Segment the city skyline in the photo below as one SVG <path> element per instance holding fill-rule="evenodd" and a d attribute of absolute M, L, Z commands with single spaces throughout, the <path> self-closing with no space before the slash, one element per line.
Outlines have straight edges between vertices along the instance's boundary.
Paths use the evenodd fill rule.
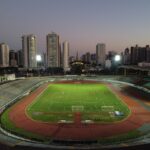
<path fill-rule="evenodd" d="M 0 11 L 1 26 L 0 29 L 0 43 L 4 42 L 8 44 L 10 48 L 17 50 L 21 49 L 21 36 L 25 34 L 33 34 L 37 36 L 37 52 L 46 52 L 46 35 L 53 31 L 60 35 L 60 39 L 61 43 L 66 40 L 70 43 L 70 55 L 75 55 L 78 50 L 80 55 L 88 51 L 92 53 L 95 52 L 96 48 L 95 45 L 98 43 L 106 43 L 106 51 L 113 50 L 120 52 L 123 51 L 126 47 L 130 47 L 137 44 L 143 46 L 150 44 L 150 33 L 149 29 L 150 23 L 149 18 L 150 10 L 149 8 L 150 4 L 150 0 L 121 0 L 123 1 L 117 0 L 110 1 L 108 0 L 58 0 L 28 0 L 24 1 L 16 0 L 8 1 L 10 0 L 1 0 Z"/>

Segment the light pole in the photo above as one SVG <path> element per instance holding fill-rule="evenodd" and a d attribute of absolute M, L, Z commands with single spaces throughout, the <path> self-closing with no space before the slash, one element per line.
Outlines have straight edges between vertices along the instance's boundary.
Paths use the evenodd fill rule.
<path fill-rule="evenodd" d="M 40 66 L 41 68 L 40 64 L 42 60 L 42 59 L 41 55 L 36 55 L 37 66 L 38 74 L 39 76 L 40 74 Z"/>
<path fill-rule="evenodd" d="M 116 54 L 114 58 L 115 70 L 115 74 L 117 75 L 118 66 L 121 61 L 121 55 L 117 54 Z"/>
<path fill-rule="evenodd" d="M 120 62 L 121 60 L 121 56 L 118 54 L 114 56 L 116 57 L 114 58 L 115 62 Z"/>

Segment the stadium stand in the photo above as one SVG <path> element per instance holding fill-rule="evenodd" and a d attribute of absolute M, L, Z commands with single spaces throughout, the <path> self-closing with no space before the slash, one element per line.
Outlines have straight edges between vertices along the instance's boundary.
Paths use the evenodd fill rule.
<path fill-rule="evenodd" d="M 3 84 L 0 85 L 0 108 L 6 104 L 11 101 L 19 95 L 25 91 L 26 91 L 32 87 L 40 82 L 45 81 L 50 78 L 25 78 L 27 79 L 17 80 Z M 34 143 L 30 143 L 23 141 L 22 140 L 13 138 L 5 135 L 1 132 L 0 133 L 0 150 L 39 150 L 43 149 L 47 150 L 54 149 L 62 149 L 60 150 L 66 149 L 66 147 L 62 147 L 44 148 L 34 146 Z M 142 150 L 140 149 L 148 150 L 150 146 L 149 143 L 147 144 L 144 143 L 142 146 L 142 144 L 137 147 L 136 146 L 130 147 L 127 146 L 115 148 L 111 147 L 112 148 L 107 148 L 107 150 L 111 149 L 114 150 L 114 149 L 117 150 Z M 111 77 L 109 76 L 108 78 L 126 82 L 131 83 L 135 83 L 133 82 L 137 81 L 137 78 L 123 77 L 115 76 L 117 77 Z M 93 79 L 97 80 L 105 78 L 107 78 L 105 75 L 105 77 L 101 76 L 102 77 L 93 77 Z M 75 148 L 73 144 L 75 143 L 71 143 L 71 147 L 68 148 L 72 149 L 76 149 Z M 150 81 L 147 81 L 147 83 L 143 85 L 145 86 L 146 85 L 150 86 Z M 61 141 L 53 141 L 56 142 L 59 146 L 59 142 Z M 78 142 L 79 146 L 78 144 L 79 149 L 82 148 Z M 94 149 L 100 149 L 98 148 L 91 148 Z M 87 145 L 87 149 L 91 149 L 88 147 Z M 31 145 L 35 147 L 30 147 Z M 93 144 L 95 142 L 94 140 Z"/>
<path fill-rule="evenodd" d="M 19 95 L 23 93 L 32 87 L 40 82 L 47 80 L 47 78 L 25 78 L 27 79 L 17 80 L 13 81 L 2 84 L 0 84 L 0 113 L 3 111 L 1 110 L 3 106 L 10 102 L 14 99 Z M 8 149 L 12 149 L 12 147 L 13 147 L 19 143 L 22 142 L 21 140 L 10 137 L 6 135 L 4 135 L 0 130 L 0 150 L 4 149 L 3 148 L 7 150 Z"/>
<path fill-rule="evenodd" d="M 17 80 L 10 82 L 0 85 L 0 107 L 1 107 L 8 102 L 15 98 L 20 94 L 27 90 L 31 87 L 40 82 L 46 80 L 42 78 L 26 78 L 28 79 L 21 80 Z"/>

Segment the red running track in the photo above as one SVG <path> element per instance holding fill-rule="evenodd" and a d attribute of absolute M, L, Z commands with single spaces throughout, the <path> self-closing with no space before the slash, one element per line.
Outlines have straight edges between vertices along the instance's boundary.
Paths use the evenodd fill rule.
<path fill-rule="evenodd" d="M 125 133 L 138 128 L 145 123 L 150 123 L 150 112 L 149 112 L 131 98 L 125 95 L 115 88 L 110 84 L 108 86 L 126 103 L 132 112 L 130 116 L 126 119 L 120 122 L 113 123 L 109 124 L 102 124 L 98 123 L 88 124 L 73 123 L 67 124 L 50 123 L 46 123 L 39 121 L 32 120 L 26 113 L 26 109 L 31 102 L 48 86 L 44 85 L 40 87 L 33 92 L 28 96 L 24 98 L 22 98 L 24 99 L 13 106 L 12 106 L 11 110 L 9 114 L 10 119 L 17 127 L 43 136 L 47 136 L 55 139 L 70 140 L 91 140 L 100 138 L 104 137 L 108 137 Z M 77 118 L 75 119 L 79 120 L 81 116 L 76 116 Z"/>

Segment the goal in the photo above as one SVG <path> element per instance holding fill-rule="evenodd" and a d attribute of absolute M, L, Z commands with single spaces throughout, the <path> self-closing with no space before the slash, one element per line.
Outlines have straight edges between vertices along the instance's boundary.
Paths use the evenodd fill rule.
<path fill-rule="evenodd" d="M 114 116 L 114 111 L 115 113 L 114 106 L 101 106 L 101 111 L 105 113 L 109 116 L 113 118 Z"/>
<path fill-rule="evenodd" d="M 83 112 L 84 108 L 84 106 L 72 106 L 72 112 Z"/>
<path fill-rule="evenodd" d="M 104 112 L 114 112 L 114 106 L 101 106 L 101 110 Z"/>

